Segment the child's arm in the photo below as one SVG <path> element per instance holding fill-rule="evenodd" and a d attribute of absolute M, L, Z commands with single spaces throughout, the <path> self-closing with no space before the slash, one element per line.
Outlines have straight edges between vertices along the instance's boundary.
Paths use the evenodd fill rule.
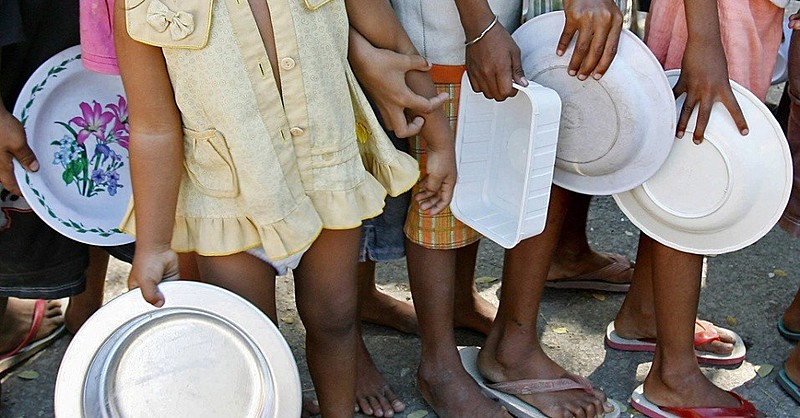
<path fill-rule="evenodd" d="M 351 27 L 349 47 L 349 61 L 355 74 L 365 91 L 369 93 L 382 118 L 384 126 L 401 139 L 419 134 L 425 119 L 418 115 L 409 122 L 404 111 L 408 109 L 419 114 L 427 114 L 441 107 L 450 95 L 444 93 L 432 98 L 427 98 L 413 92 L 406 84 L 406 74 L 411 70 L 426 71 L 430 70 L 430 64 L 422 56 L 401 54 L 387 49 L 376 48 L 359 33 Z"/>
<path fill-rule="evenodd" d="M 39 165 L 33 152 L 27 143 L 26 135 L 22 125 L 19 120 L 10 113 L 5 107 L 0 96 L 0 184 L 3 188 L 16 195 L 21 195 L 18 185 L 15 178 L 12 161 L 16 159 L 29 171 L 34 172 L 39 169 Z"/>
<path fill-rule="evenodd" d="M 153 305 L 160 306 L 164 303 L 163 295 L 158 291 L 157 284 L 164 278 L 178 273 L 177 255 L 170 249 L 179 188 L 182 172 L 183 144 L 180 114 L 177 107 L 161 49 L 136 42 L 129 37 L 126 29 L 124 1 L 117 1 L 117 8 L 114 14 L 115 26 L 115 42 L 119 66 L 129 106 L 130 134 L 129 156 L 136 213 L 136 252 L 128 283 L 129 287 L 141 287 L 144 298 Z"/>
<path fill-rule="evenodd" d="M 598 80 L 606 72 L 615 56 L 622 28 L 623 17 L 619 9 L 612 0 L 564 0 L 566 20 L 556 51 L 557 55 L 563 55 L 577 31 L 578 39 L 568 67 L 569 74 L 583 80 L 591 76 Z M 466 63 L 473 89 L 484 93 L 487 97 L 502 100 L 514 94 L 514 90 L 511 84 L 512 80 L 522 85 L 528 85 L 521 64 L 519 49 L 506 29 L 497 23 L 480 40 L 471 45 L 467 46 Z M 486 0 L 455 0 L 467 40 L 471 41 L 477 38 L 493 21 L 494 15 Z"/>
<path fill-rule="evenodd" d="M 725 53 L 721 40 L 720 27 L 716 0 L 693 0 L 684 2 L 688 31 L 688 39 L 682 62 L 681 76 L 673 90 L 676 97 L 686 92 L 686 98 L 678 120 L 676 136 L 682 138 L 694 108 L 699 107 L 694 137 L 694 142 L 699 144 L 703 140 L 705 131 L 714 102 L 721 102 L 728 110 L 742 135 L 748 135 L 748 126 L 730 86 Z"/>
<path fill-rule="evenodd" d="M 481 92 L 488 98 L 501 101 L 516 94 L 516 90 L 512 87 L 512 81 L 524 86 L 528 84 L 521 63 L 521 53 L 516 43 L 501 23 L 496 22 L 490 30 L 478 41 L 466 47 L 466 67 L 473 90 L 477 92 Z M 465 42 L 474 41 L 491 25 L 495 18 L 487 0 L 455 0 L 455 2 L 466 37 Z"/>
<path fill-rule="evenodd" d="M 428 175 L 421 180 L 422 191 L 414 197 L 420 202 L 421 209 L 433 214 L 445 209 L 450 203 L 456 178 L 453 131 L 441 107 L 425 116 L 425 123 L 420 132 L 426 141 L 427 169 Z M 375 47 L 386 49 L 403 54 L 416 55 L 417 51 L 399 22 L 387 0 L 346 0 L 351 26 Z M 406 78 L 407 85 L 416 93 L 429 98 L 437 97 L 437 92 L 428 73 L 419 71 L 408 71 Z"/>

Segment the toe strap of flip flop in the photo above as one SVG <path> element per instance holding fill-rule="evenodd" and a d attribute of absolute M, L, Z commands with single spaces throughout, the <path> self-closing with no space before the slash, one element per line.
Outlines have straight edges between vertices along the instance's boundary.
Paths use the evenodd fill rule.
<path fill-rule="evenodd" d="M 700 327 L 700 330 L 695 332 L 694 337 L 694 345 L 697 346 L 720 340 L 720 335 L 714 326 L 709 323 L 705 323 L 701 321 L 695 321 L 696 327 Z"/>
<path fill-rule="evenodd" d="M 34 339 L 43 321 L 46 308 L 46 301 L 41 299 L 35 301 L 34 311 L 31 326 L 28 333 L 18 346 L 6 353 L 0 355 L 0 360 L 6 359 L 15 355 L 18 353 Z"/>
<path fill-rule="evenodd" d="M 757 418 L 763 416 L 752 403 L 744 399 L 736 393 L 728 391 L 729 394 L 740 402 L 740 406 L 736 408 L 730 407 L 677 408 L 660 406 L 659 408 L 664 411 L 682 418 L 701 418 L 724 417 Z"/>
<path fill-rule="evenodd" d="M 512 381 L 489 384 L 487 386 L 496 390 L 513 395 L 526 395 L 579 389 L 592 393 L 593 389 L 591 382 L 584 377 L 571 374 L 567 374 L 568 378 L 552 379 L 527 379 Z"/>

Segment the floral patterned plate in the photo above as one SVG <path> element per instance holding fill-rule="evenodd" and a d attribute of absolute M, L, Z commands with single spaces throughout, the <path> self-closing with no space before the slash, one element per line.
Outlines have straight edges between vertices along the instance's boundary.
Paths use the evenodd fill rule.
<path fill-rule="evenodd" d="M 94 245 L 118 245 L 131 242 L 135 239 L 119 230 L 118 226 L 126 211 L 131 195 L 131 182 L 129 170 L 128 147 L 129 132 L 126 101 L 120 77 L 95 73 L 84 69 L 80 59 L 80 46 L 74 46 L 52 57 L 36 70 L 24 86 L 14 109 L 14 115 L 22 121 L 29 143 L 40 163 L 40 171 L 28 174 L 20 165 L 15 163 L 15 173 L 23 195 L 38 216 L 60 233 L 78 241 Z"/>

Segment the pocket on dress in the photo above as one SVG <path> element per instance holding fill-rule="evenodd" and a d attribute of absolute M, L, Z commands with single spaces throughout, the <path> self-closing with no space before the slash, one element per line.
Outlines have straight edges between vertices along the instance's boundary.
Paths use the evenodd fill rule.
<path fill-rule="evenodd" d="M 195 131 L 184 128 L 184 164 L 190 179 L 196 187 L 209 196 L 230 198 L 239 195 L 238 178 L 229 148 L 224 138 L 217 130 Z"/>

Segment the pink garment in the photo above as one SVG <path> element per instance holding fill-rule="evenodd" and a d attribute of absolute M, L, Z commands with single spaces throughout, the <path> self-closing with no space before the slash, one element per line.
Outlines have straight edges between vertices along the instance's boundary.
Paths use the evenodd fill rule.
<path fill-rule="evenodd" d="M 784 10 L 768 0 L 718 0 L 718 7 L 722 40 L 728 62 L 728 69 L 730 78 L 752 91 L 756 96 L 764 100 L 771 81 L 772 72 L 777 59 L 777 52 L 782 36 L 782 26 Z M 645 42 L 666 70 L 680 68 L 688 36 L 684 5 L 684 0 L 657 0 L 652 2 Z"/>
<path fill-rule="evenodd" d="M 114 0 L 80 0 L 80 32 L 82 56 L 82 62 L 87 69 L 100 73 L 119 75 L 113 36 L 113 20 Z"/>

